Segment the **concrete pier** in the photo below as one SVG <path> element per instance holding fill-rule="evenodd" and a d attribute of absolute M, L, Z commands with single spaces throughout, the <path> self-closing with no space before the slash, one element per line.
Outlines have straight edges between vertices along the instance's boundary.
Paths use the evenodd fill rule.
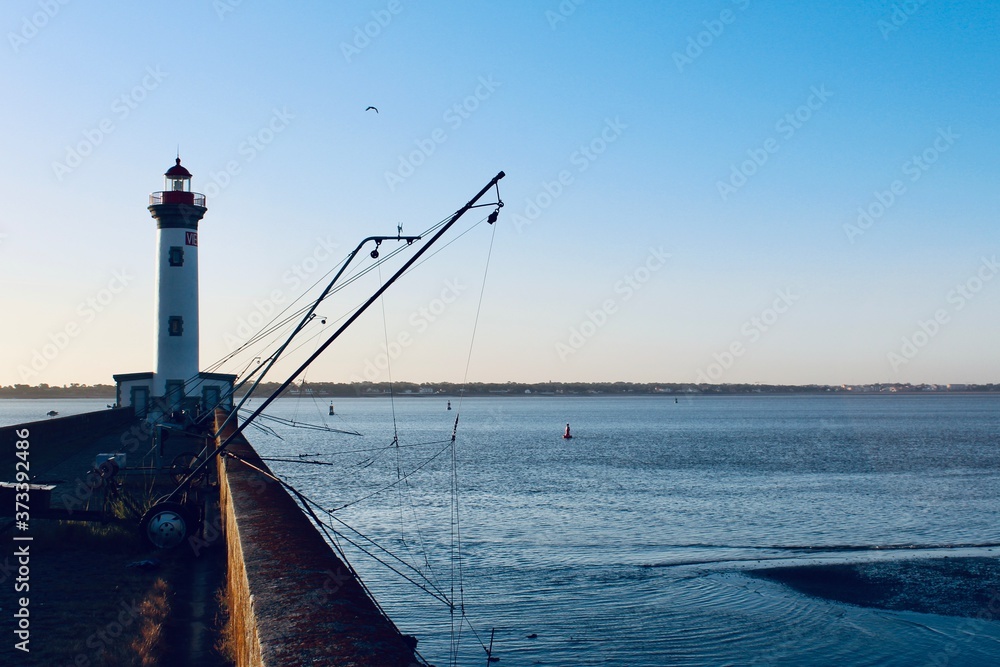
<path fill-rule="evenodd" d="M 379 610 L 284 487 L 235 459 L 224 458 L 219 468 L 221 521 L 227 544 L 228 576 L 227 586 L 238 666 L 350 665 L 360 667 L 411 667 L 419 664 L 414 654 L 415 639 L 404 636 Z M 249 443 L 241 436 L 226 448 L 253 466 L 269 470 Z"/>
<path fill-rule="evenodd" d="M 218 506 L 215 502 L 214 486 L 187 497 L 202 506 L 204 521 L 200 531 L 175 548 L 185 553 L 158 555 L 162 561 L 191 558 L 195 564 L 174 584 L 177 604 L 197 608 L 214 599 L 222 572 L 198 577 L 199 565 L 219 548 L 225 549 L 225 584 L 230 622 L 229 643 L 239 667 L 297 667 L 303 665 L 339 665 L 355 667 L 415 667 L 422 664 L 415 655 L 416 639 L 403 635 L 368 596 L 351 570 L 339 559 L 287 490 L 246 463 L 271 472 L 247 440 L 240 436 L 226 448 L 239 458 L 220 457 L 215 468 L 218 478 Z M 31 468 L 41 480 L 55 485 L 48 508 L 32 504 L 33 519 L 101 520 L 100 501 L 103 493 L 87 474 L 97 452 L 125 452 L 129 466 L 141 466 L 144 470 L 122 474 L 135 491 L 154 489 L 154 497 L 173 488 L 164 468 L 156 465 L 156 458 L 170 459 L 174 452 L 157 455 L 152 429 L 129 409 L 108 410 L 0 428 L 0 461 L 7 460 L 7 470 L 14 471 L 16 429 L 28 428 L 31 436 Z M 206 439 L 200 434 L 173 433 L 166 448 L 198 450 Z M 194 623 L 189 609 L 180 616 L 166 619 L 174 642 L 184 638 L 176 628 Z M 185 655 L 184 664 L 204 664 L 195 659 L 192 641 L 181 647 L 171 645 L 171 651 Z M 113 590 L 113 575 L 109 573 L 108 591 Z M 215 417 L 220 422 L 226 416 L 220 410 Z M 201 638 L 202 649 L 213 644 Z"/>
<path fill-rule="evenodd" d="M 37 484 L 54 484 L 49 507 L 33 507 L 35 518 L 72 519 L 75 512 L 87 509 L 96 490 L 87 475 L 93 464 L 95 455 L 100 452 L 121 452 L 127 454 L 128 464 L 134 466 L 153 465 L 150 431 L 143 428 L 130 409 L 119 408 L 0 427 L 0 465 L 3 471 L 0 481 L 12 481 L 16 458 L 17 431 L 23 429 L 29 431 L 30 451 L 30 473 Z"/>

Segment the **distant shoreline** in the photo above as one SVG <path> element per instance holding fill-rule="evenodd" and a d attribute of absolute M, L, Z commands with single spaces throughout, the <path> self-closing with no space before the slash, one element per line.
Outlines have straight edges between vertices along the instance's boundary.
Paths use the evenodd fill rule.
<path fill-rule="evenodd" d="M 284 392 L 283 397 L 312 397 L 326 399 L 358 397 L 373 398 L 390 396 L 423 398 L 473 396 L 477 397 L 508 396 L 650 396 L 684 398 L 695 396 L 834 395 L 840 396 L 863 395 L 974 395 L 1000 392 L 1000 384 L 929 384 L 803 385 L 650 383 L 617 382 L 613 383 L 469 383 L 465 385 L 447 382 L 431 383 L 396 382 L 391 384 L 366 382 L 353 383 L 310 382 L 304 387 L 295 384 Z M 115 387 L 111 385 L 74 385 L 55 387 L 42 384 L 37 386 L 22 385 L 0 386 L 0 399 L 64 399 L 73 398 L 115 400 Z M 258 395 L 268 395 L 277 389 L 279 383 L 262 383 L 258 388 Z M 237 398 L 244 394 L 237 390 Z"/>

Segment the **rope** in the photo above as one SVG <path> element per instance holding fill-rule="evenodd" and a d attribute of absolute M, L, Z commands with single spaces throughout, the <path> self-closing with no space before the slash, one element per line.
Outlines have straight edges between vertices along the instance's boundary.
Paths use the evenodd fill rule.
<path fill-rule="evenodd" d="M 491 257 L 495 238 L 496 228 L 494 224 L 488 251 L 482 284 L 474 322 L 465 371 L 465 375 L 463 379 L 463 390 L 461 393 L 459 401 L 459 410 L 461 409 L 462 401 L 464 398 L 471 361 L 484 295 Z"/>
<path fill-rule="evenodd" d="M 381 452 L 394 447 L 391 443 L 388 447 L 380 447 L 377 449 L 360 449 L 344 450 L 336 452 L 329 452 L 322 454 L 325 456 L 331 456 L 351 454 L 370 454 L 373 452 Z M 399 444 L 398 447 L 402 449 L 422 447 L 441 444 L 447 441 L 433 441 L 410 444 Z M 317 456 L 321 454 L 307 454 L 299 455 L 300 457 L 313 456 Z M 302 457 L 295 459 L 287 459 L 290 461 L 302 461 Z M 272 460 L 279 460 L 277 457 Z"/>
<path fill-rule="evenodd" d="M 389 384 L 389 392 L 394 434 L 393 442 L 398 445 L 398 431 L 395 407 L 391 365 L 391 357 L 389 348 L 385 307 L 385 299 L 384 294 L 379 299 L 382 313 L 384 341 L 386 357 L 387 372 Z M 383 283 L 381 270 L 380 266 L 378 270 L 379 287 L 381 288 Z"/>
<path fill-rule="evenodd" d="M 303 508 L 324 534 L 329 544 L 335 545 L 334 549 L 353 577 L 385 620 L 400 634 L 402 634 L 353 567 L 350 563 L 343 549 L 335 538 L 340 534 L 321 521 L 309 505 L 308 499 L 297 490 L 278 478 L 244 461 L 245 464 L 276 481 L 286 487 L 296 495 Z M 332 537 L 328 531 L 328 527 L 333 533 Z M 229 452 L 225 452 L 232 456 L 236 456 Z M 344 535 L 339 536 L 347 539 Z"/>
<path fill-rule="evenodd" d="M 255 471 L 274 481 L 290 491 L 300 500 L 304 508 L 317 523 L 338 534 L 338 536 L 357 548 L 436 599 L 450 606 L 451 604 L 447 597 L 420 571 L 394 554 L 390 551 L 334 515 L 331 510 L 324 508 L 288 483 L 269 472 L 247 461 L 233 452 L 226 451 L 225 455 L 238 461 Z M 415 573 L 428 584 L 425 586 L 381 559 L 330 525 L 325 523 L 311 510 L 312 506 L 326 513 L 329 517 Z M 360 577 L 351 569 L 358 582 L 364 587 Z M 372 601 L 378 606 L 377 602 L 372 595 Z"/>
<path fill-rule="evenodd" d="M 391 570 L 433 597 L 447 605 L 452 606 L 452 602 L 419 570 L 394 554 L 387 549 L 334 515 L 326 511 L 330 517 L 393 559 L 419 575 L 427 583 L 426 587 L 379 558 L 340 532 L 340 537 Z M 330 529 L 339 532 L 331 526 Z"/>
<path fill-rule="evenodd" d="M 378 269 L 381 277 L 380 265 L 408 249 L 410 244 L 396 248 L 385 255 L 378 261 L 358 269 L 333 288 L 315 304 L 303 306 L 279 321 L 280 317 L 348 259 L 347 257 L 320 277 L 282 310 L 259 332 L 232 352 L 218 360 L 209 366 L 209 372 L 217 371 L 227 362 L 266 337 L 287 331 L 302 314 L 361 278 L 370 271 Z M 484 218 L 478 221 L 410 268 L 403 275 L 407 275 L 483 222 Z M 442 219 L 423 232 L 420 236 L 427 236 L 445 224 L 454 214 Z M 199 375 L 186 379 L 184 383 L 186 394 L 190 384 L 192 389 L 196 388 L 202 381 Z M 286 351 L 290 354 L 296 352 L 322 333 L 322 329 L 299 345 Z M 263 356 L 263 352 L 272 346 L 277 346 L 281 338 L 276 335 L 257 356 Z M 358 308 L 357 303 L 353 308 L 333 320 L 336 324 Z M 273 353 L 263 363 L 270 361 Z M 245 381 L 235 388 L 244 385 Z M 219 404 L 226 398 L 222 397 Z"/>
<path fill-rule="evenodd" d="M 209 370 L 216 370 L 226 361 L 233 357 L 251 344 L 260 340 L 266 335 L 277 332 L 280 328 L 285 327 L 295 321 L 300 315 L 308 310 L 310 306 L 302 307 L 274 326 L 263 330 L 250 339 L 239 348 L 211 366 Z M 368 266 L 356 274 L 352 274 L 329 292 L 324 299 L 330 298 L 336 293 L 345 288 L 371 271 L 380 268 L 381 264 L 391 259 L 400 253 L 405 251 L 409 246 L 401 246 L 382 257 L 379 261 Z M 483 222 L 483 218 L 430 254 L 405 272 L 403 276 L 407 275 Z M 290 353 L 298 350 L 314 338 L 322 334 L 321 330 L 296 347 L 286 350 Z M 422 236 L 428 235 L 446 222 L 446 218 L 424 231 Z M 320 282 L 321 278 L 292 302 L 296 302 Z M 334 324 L 344 319 L 349 315 L 345 313 L 331 320 Z M 346 312 L 353 312 L 360 304 L 360 302 Z M 332 268 L 323 278 L 333 272 Z M 268 345 L 278 342 L 276 340 Z M 276 315 L 272 322 L 278 317 Z"/>
<path fill-rule="evenodd" d="M 275 332 L 280 328 L 294 321 L 307 311 L 311 306 L 307 305 L 301 307 L 279 321 L 283 315 L 310 292 L 323 282 L 328 276 L 343 265 L 349 257 L 345 256 L 343 260 L 329 270 L 308 287 L 271 319 L 265 327 L 229 354 L 225 355 L 209 366 L 210 370 L 218 370 L 222 365 L 265 337 Z M 332 296 L 341 290 L 358 280 L 369 272 L 409 248 L 410 244 L 400 246 L 386 254 L 378 261 L 357 270 L 331 289 L 324 299 Z M 427 236 L 442 226 L 454 215 L 451 214 L 427 228 L 420 236 Z M 333 321 L 342 320 L 345 315 Z"/>
<path fill-rule="evenodd" d="M 340 464 L 322 461 L 313 461 L 301 459 L 295 459 L 276 457 L 260 457 L 262 461 L 282 462 L 329 466 L 339 466 Z"/>
<path fill-rule="evenodd" d="M 409 248 L 411 244 L 405 244 L 388 253 L 378 261 L 358 270 L 328 292 L 323 299 L 319 299 L 316 303 L 301 307 L 290 315 L 278 321 L 284 314 L 331 274 L 348 260 L 348 256 L 321 276 L 271 319 L 263 329 L 233 351 L 209 365 L 209 372 L 219 371 L 224 364 L 266 337 L 288 328 L 298 317 L 324 300 L 343 289 L 383 263 Z M 202 383 L 200 373 L 185 379 L 183 383 L 185 394 L 190 394 L 189 389 L 193 391 Z M 445 224 L 453 217 L 453 213 L 428 228 L 421 236 L 427 235 Z M 264 348 L 274 345 L 279 341 L 277 337 Z M 344 314 L 336 322 L 348 315 Z"/>
<path fill-rule="evenodd" d="M 452 466 L 451 485 L 452 507 L 452 599 L 455 599 L 454 590 L 455 572 L 457 568 L 458 589 L 458 598 L 460 618 L 457 634 L 455 628 L 454 605 L 451 610 L 452 638 L 452 664 L 458 665 L 458 652 L 461 639 L 462 619 L 472 627 L 465 613 L 464 598 L 464 575 L 462 551 L 458 471 L 457 446 L 456 442 L 458 425 L 465 394 L 477 330 L 482 307 L 497 226 L 492 224 L 492 230 L 480 293 L 470 341 L 466 364 L 451 441 L 451 460 Z M 477 639 L 489 653 L 478 634 L 472 629 Z"/>
<path fill-rule="evenodd" d="M 268 414 L 263 413 L 258 416 L 260 419 L 269 420 L 289 427 L 326 432 L 332 432 L 350 435 L 361 436 L 362 434 L 356 431 L 348 431 L 327 426 L 304 423 Z M 250 409 L 243 409 L 240 413 L 248 413 Z M 256 423 L 251 424 L 256 426 Z"/>
<path fill-rule="evenodd" d="M 451 446 L 451 441 L 444 441 L 448 444 L 409 473 L 405 475 L 400 479 L 389 484 L 372 493 L 360 498 L 329 510 L 332 512 L 341 510 L 359 503 L 371 498 L 395 486 L 401 482 L 407 479 L 443 454 Z"/>
<path fill-rule="evenodd" d="M 411 244 L 405 244 L 388 253 L 380 260 L 366 267 L 357 270 L 341 283 L 331 289 L 324 297 L 312 305 L 301 307 L 283 319 L 279 319 L 335 270 L 343 265 L 351 256 L 346 257 L 320 277 L 273 317 L 263 329 L 233 351 L 208 366 L 210 372 L 218 371 L 224 364 L 266 337 L 287 329 L 299 316 L 325 299 L 340 291 L 383 263 L 409 248 Z M 183 386 L 186 395 L 192 392 L 203 382 L 199 373 L 184 380 Z M 426 236 L 443 226 L 455 215 L 453 213 L 428 228 L 421 236 Z M 279 343 L 276 336 L 265 348 Z M 164 422 L 165 416 L 153 422 L 154 426 Z M 444 246 L 446 247 L 472 229 L 471 228 Z M 420 265 L 430 257 L 411 267 L 406 273 Z M 218 407 L 226 397 L 222 397 L 219 403 L 212 408 Z M 430 255 L 431 257 L 444 247 L 442 247 Z M 299 349 L 301 345 L 291 350 L 293 352 Z M 337 321 L 348 316 L 344 314 Z"/>
<path fill-rule="evenodd" d="M 386 359 L 386 369 L 388 377 L 390 402 L 393 425 L 393 443 L 395 447 L 395 465 L 397 480 L 397 490 L 399 513 L 400 542 L 409 550 L 405 537 L 402 488 L 399 484 L 402 480 L 400 462 L 399 437 L 394 398 L 394 389 L 392 377 L 392 360 L 389 346 L 385 305 L 385 298 L 384 293 L 380 299 L 383 324 L 383 330 Z M 378 270 L 379 286 L 382 287 L 382 276 L 381 269 Z"/>
<path fill-rule="evenodd" d="M 395 449 L 396 480 L 373 492 L 332 509 L 323 508 L 290 485 L 271 474 L 240 459 L 243 463 L 283 485 L 293 493 L 313 520 L 323 531 L 332 547 L 339 551 L 353 573 L 337 539 L 342 539 L 436 599 L 448 605 L 451 617 L 452 635 L 452 664 L 457 665 L 458 655 L 463 629 L 467 624 L 486 652 L 490 654 L 465 612 L 464 599 L 464 572 L 462 558 L 457 446 L 457 428 L 467 386 L 472 354 L 477 333 L 496 230 L 494 226 L 489 247 L 475 319 L 472 330 L 459 404 L 450 440 L 426 445 L 441 444 L 445 445 L 405 475 L 401 463 L 398 424 L 394 401 L 394 388 L 390 361 L 388 369 L 389 387 L 393 424 L 393 439 L 390 445 L 376 452 L 368 461 L 369 466 L 390 448 Z M 409 478 L 449 450 L 451 454 L 451 494 L 452 498 L 451 543 L 451 593 L 447 595 L 424 573 L 339 518 L 334 513 L 383 493 L 395 486 L 399 492 L 400 510 L 400 535 L 402 544 L 409 551 L 404 532 L 404 517 L 402 504 L 404 483 L 413 508 Z M 313 305 L 313 309 L 324 299 L 338 292 L 372 270 L 377 270 L 381 292 L 382 282 L 381 264 L 406 249 L 403 245 L 378 261 L 357 270 L 344 281 L 333 288 Z M 406 275 L 482 223 L 481 219 L 443 246 L 410 267 L 402 275 Z M 328 517 L 359 537 L 362 542 L 371 545 L 371 550 L 323 520 L 313 511 L 313 507 L 325 513 Z M 380 298 L 383 320 L 383 333 L 388 360 L 388 336 L 384 293 Z M 271 460 L 319 465 L 335 465 L 326 461 L 306 461 L 276 457 Z M 289 351 L 286 345 L 285 351 L 294 352 L 321 334 L 321 330 Z M 360 578 L 356 577 L 362 587 L 382 613 L 386 615 Z M 397 567 L 378 556 L 372 549 L 385 555 L 403 567 Z M 272 327 L 269 336 L 294 318 L 294 314 L 279 325 Z M 427 585 L 421 583 L 400 569 L 410 570 Z M 425 549 L 424 559 L 428 572 L 433 574 Z M 446 219 L 431 228 L 432 230 L 446 223 Z M 457 573 L 458 605 L 456 601 L 456 575 Z M 263 335 L 254 337 L 256 342 L 264 339 Z M 298 427 L 293 419 L 288 425 Z M 228 456 L 239 458 L 230 452 L 226 452 Z M 232 359 L 236 354 L 231 354 L 226 359 Z M 423 540 L 417 528 L 422 547 Z M 344 314 L 338 320 L 349 316 Z"/>

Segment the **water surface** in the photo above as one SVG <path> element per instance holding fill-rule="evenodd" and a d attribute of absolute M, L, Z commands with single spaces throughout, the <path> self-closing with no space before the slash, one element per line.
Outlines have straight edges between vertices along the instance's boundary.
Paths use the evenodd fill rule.
<path fill-rule="evenodd" d="M 747 568 L 769 565 L 957 555 L 999 555 L 1000 453 L 995 443 L 1000 421 L 1000 396 L 873 396 L 682 397 L 504 397 L 463 400 L 456 447 L 462 545 L 461 585 L 468 614 L 484 643 L 495 626 L 497 654 L 509 665 L 722 665 L 726 664 L 883 665 L 931 664 L 945 646 L 957 651 L 949 665 L 1000 663 L 1000 622 L 987 622 L 972 632 L 962 618 L 861 608 L 807 597 L 746 574 Z M 327 508 L 342 507 L 404 477 L 403 481 L 379 494 L 335 512 L 340 519 L 414 565 L 452 596 L 451 452 L 447 445 L 457 411 L 446 411 L 446 397 L 336 400 L 337 417 L 326 415 L 326 404 L 308 399 L 280 400 L 273 412 L 288 418 L 359 430 L 363 438 L 282 428 L 283 442 L 255 431 L 247 434 L 265 456 L 310 454 L 337 467 L 272 462 L 274 469 Z M 402 630 L 421 637 L 421 653 L 437 664 L 448 664 L 450 624 L 449 609 L 344 544 L 352 561 Z M 486 664 L 476 637 L 466 630 L 461 638 L 461 664 Z M 573 425 L 574 440 L 560 438 L 566 421 Z M 393 446 L 393 410 L 401 447 Z"/>
<path fill-rule="evenodd" d="M 483 665 L 491 628 L 501 665 L 657 667 L 663 665 L 937 665 L 1000 665 L 1000 623 L 990 619 L 971 627 L 965 618 L 862 608 L 800 595 L 777 583 L 748 576 L 748 570 L 762 566 L 968 555 L 1000 556 L 1000 448 L 1000 395 L 842 396 L 634 397 L 542 397 L 337 399 L 335 417 L 322 399 L 281 399 L 268 412 L 299 422 L 361 432 L 361 437 L 271 424 L 282 439 L 252 428 L 246 434 L 263 456 L 323 461 L 334 466 L 271 461 L 272 469 L 345 522 L 427 576 L 435 590 L 463 604 L 479 636 L 464 627 L 459 648 L 460 665 Z M 449 608 L 340 539 L 340 545 L 399 628 L 420 638 L 419 651 L 435 665 L 448 665 L 452 622 Z M 3 423 L 43 418 L 50 408 L 64 415 L 104 408 L 104 401 L 0 401 Z M 457 480 L 460 524 L 453 523 L 451 486 Z M 453 478 L 451 436 L 460 407 L 457 432 Z M 363 544 L 359 535 L 334 522 L 344 537 Z M 576 437 L 568 442 L 560 437 L 568 421 Z M 461 567 L 453 556 L 461 533 Z M 379 557 L 406 571 L 385 552 Z"/>

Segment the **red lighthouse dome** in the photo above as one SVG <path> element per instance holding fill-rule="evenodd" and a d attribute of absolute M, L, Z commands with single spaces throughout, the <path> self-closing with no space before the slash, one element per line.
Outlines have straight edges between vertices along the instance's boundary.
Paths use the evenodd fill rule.
<path fill-rule="evenodd" d="M 181 160 L 177 156 L 175 165 L 171 167 L 165 172 L 165 176 L 169 179 L 186 179 L 188 180 L 193 176 L 186 168 L 181 165 Z"/>
<path fill-rule="evenodd" d="M 190 185 L 192 175 L 186 168 L 181 165 L 181 159 L 177 157 L 174 165 L 165 172 L 165 186 L 164 191 L 151 194 L 150 205 L 167 204 L 185 204 L 199 206 L 205 206 L 205 200 L 204 195 L 191 192 Z"/>

